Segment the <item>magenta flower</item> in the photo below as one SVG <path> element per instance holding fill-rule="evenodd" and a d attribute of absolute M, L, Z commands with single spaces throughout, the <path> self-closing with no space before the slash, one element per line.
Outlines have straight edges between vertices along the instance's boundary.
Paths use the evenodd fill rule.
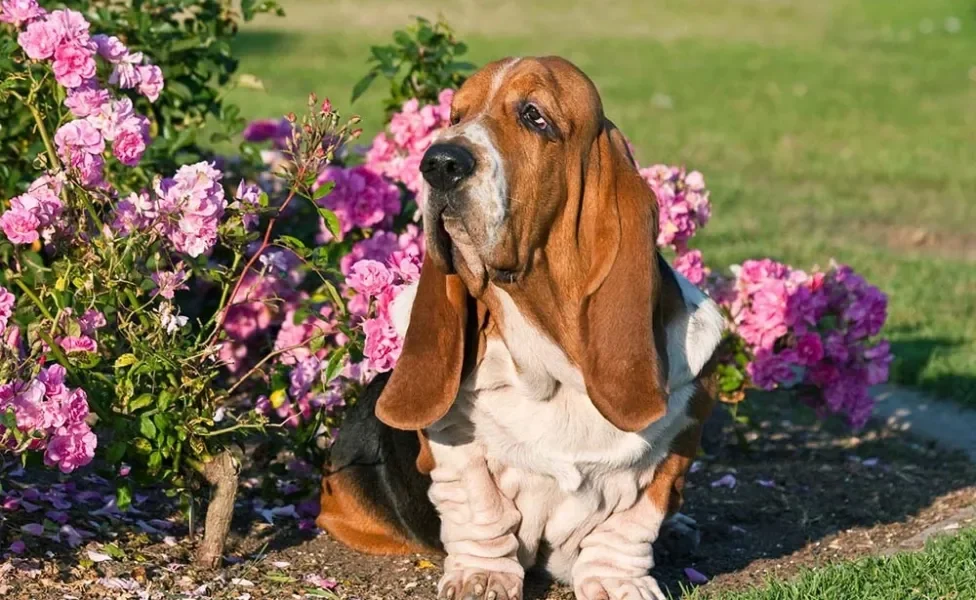
<path fill-rule="evenodd" d="M 19 27 L 45 14 L 45 10 L 39 6 L 36 0 L 3 0 L 0 4 L 0 22 L 7 22 Z"/>
<path fill-rule="evenodd" d="M 87 336 L 66 336 L 59 339 L 58 343 L 64 351 L 68 353 L 77 352 L 82 352 L 93 353 L 97 352 L 97 344 L 94 340 Z"/>
<path fill-rule="evenodd" d="M 107 322 L 103 313 L 95 309 L 88 309 L 79 319 L 79 324 L 84 335 L 91 336 L 99 329 L 105 326 Z"/>
<path fill-rule="evenodd" d="M 59 128 L 55 134 L 54 139 L 58 149 L 59 156 L 74 166 L 77 166 L 77 158 L 86 155 L 95 155 L 99 157 L 106 147 L 101 133 L 87 120 L 75 120 L 67 123 Z"/>
<path fill-rule="evenodd" d="M 173 300 L 176 291 L 189 289 L 185 282 L 189 279 L 189 275 L 183 270 L 183 263 L 179 263 L 174 271 L 169 272 L 165 271 L 154 272 L 151 277 L 156 287 L 154 292 L 166 299 Z"/>
<path fill-rule="evenodd" d="M 240 211 L 242 222 L 245 228 L 249 229 L 257 224 L 259 220 L 259 215 L 252 211 L 257 209 L 260 205 L 261 188 L 254 184 L 248 184 L 243 180 L 241 180 L 233 197 L 238 201 L 230 205 L 230 207 Z M 252 210 L 245 210 L 245 205 L 250 209 Z"/>
<path fill-rule="evenodd" d="M 319 185 L 331 181 L 335 183 L 334 189 L 323 199 L 317 201 L 335 213 L 340 223 L 340 233 L 344 236 L 354 228 L 372 228 L 383 224 L 392 225 L 392 217 L 400 212 L 400 194 L 397 187 L 371 170 L 363 166 L 348 168 L 330 166 L 323 170 L 317 181 Z M 323 221 L 320 225 L 321 233 L 319 239 L 324 242 L 330 240 L 331 236 Z"/>
<path fill-rule="evenodd" d="M 137 87 L 141 82 L 139 67 L 143 60 L 143 55 L 139 52 L 134 53 L 127 53 L 118 59 L 114 64 L 114 68 L 109 78 L 110 85 L 117 85 L 121 88 L 126 89 Z"/>
<path fill-rule="evenodd" d="M 811 366 L 815 365 L 823 359 L 824 355 L 823 346 L 819 336 L 815 333 L 807 333 L 799 338 L 796 343 L 796 347 L 797 353 L 800 363 L 807 366 Z"/>
<path fill-rule="evenodd" d="M 702 258 L 702 253 L 698 250 L 692 250 L 679 255 L 674 262 L 674 268 L 691 282 L 696 285 L 700 285 L 704 283 L 706 277 L 707 271 Z"/>
<path fill-rule="evenodd" d="M 402 342 L 392 324 L 389 320 L 381 318 L 367 319 L 362 325 L 366 335 L 364 347 L 364 353 L 370 369 L 379 372 L 385 372 L 392 369 L 402 349 Z"/>
<path fill-rule="evenodd" d="M 218 226 L 227 204 L 220 181 L 222 174 L 209 163 L 202 162 L 181 167 L 174 177 L 161 180 L 156 186 L 156 208 L 163 218 L 162 229 L 177 250 L 194 257 L 209 251 L 216 242 Z"/>
<path fill-rule="evenodd" d="M 69 43 L 88 44 L 90 41 L 89 29 L 90 25 L 80 12 L 68 9 L 52 11 L 47 19 L 57 30 L 60 35 L 60 41 L 64 43 Z"/>

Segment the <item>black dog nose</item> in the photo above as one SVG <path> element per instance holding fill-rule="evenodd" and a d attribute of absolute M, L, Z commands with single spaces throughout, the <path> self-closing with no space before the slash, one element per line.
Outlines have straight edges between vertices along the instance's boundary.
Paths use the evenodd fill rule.
<path fill-rule="evenodd" d="M 435 189 L 442 191 L 447 191 L 453 189 L 464 179 L 473 173 L 476 165 L 474 157 L 467 149 L 455 144 L 442 143 L 432 145 L 426 152 L 420 164 L 420 170 L 425 180 Z"/>

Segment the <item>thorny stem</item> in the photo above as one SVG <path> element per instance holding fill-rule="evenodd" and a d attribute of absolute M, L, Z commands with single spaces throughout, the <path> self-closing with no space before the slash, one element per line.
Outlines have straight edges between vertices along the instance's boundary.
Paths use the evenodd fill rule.
<path fill-rule="evenodd" d="M 270 244 L 270 237 L 275 224 L 295 196 L 297 191 L 294 186 L 280 207 L 277 214 L 271 218 L 265 230 L 261 245 L 245 265 L 235 285 L 231 294 L 231 298 L 235 298 L 243 283 L 245 276 L 250 270 Z M 207 343 L 211 343 L 221 330 L 228 316 L 229 311 L 221 307 L 221 314 Z M 295 181 L 301 181 L 305 175 L 305 167 L 301 166 L 295 176 Z"/>

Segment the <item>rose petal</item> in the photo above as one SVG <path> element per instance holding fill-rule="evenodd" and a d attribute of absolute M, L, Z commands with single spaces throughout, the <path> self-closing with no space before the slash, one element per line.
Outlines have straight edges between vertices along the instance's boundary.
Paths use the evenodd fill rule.
<path fill-rule="evenodd" d="M 92 550 L 88 550 L 87 553 L 88 556 L 91 561 L 97 563 L 104 562 L 112 560 L 111 556 L 103 553 Z"/>
<path fill-rule="evenodd" d="M 863 460 L 861 464 L 867 467 L 876 467 L 879 463 L 879 458 L 874 457 Z"/>
<path fill-rule="evenodd" d="M 15 540 L 9 547 L 10 552 L 14 554 L 22 554 L 26 549 L 26 544 L 21 540 Z"/>
<path fill-rule="evenodd" d="M 684 568 L 684 572 L 689 581 L 694 584 L 699 585 L 705 584 L 709 581 L 708 577 L 703 574 L 695 569 L 690 567 L 688 568 Z"/>
<path fill-rule="evenodd" d="M 757 479 L 756 482 L 760 486 L 768 488 L 775 488 L 776 486 L 775 481 L 771 480 Z"/>
<path fill-rule="evenodd" d="M 281 569 L 283 569 L 289 567 L 291 563 L 286 561 L 275 561 L 271 563 L 274 567 Z"/>
<path fill-rule="evenodd" d="M 242 578 L 232 578 L 231 583 L 237 585 L 244 587 L 253 587 L 254 583 L 252 581 Z"/>
<path fill-rule="evenodd" d="M 21 526 L 20 530 L 24 532 L 34 536 L 39 536 L 43 535 L 44 529 L 43 525 L 38 523 L 29 523 Z"/>
<path fill-rule="evenodd" d="M 711 487 L 715 488 L 719 487 L 734 488 L 737 482 L 735 476 L 731 474 L 727 474 L 717 480 L 711 482 Z"/>

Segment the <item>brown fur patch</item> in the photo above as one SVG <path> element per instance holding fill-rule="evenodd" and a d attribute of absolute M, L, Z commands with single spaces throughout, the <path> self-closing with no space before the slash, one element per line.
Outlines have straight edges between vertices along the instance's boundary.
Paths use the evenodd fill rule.
<path fill-rule="evenodd" d="M 355 550 L 369 554 L 384 555 L 398 555 L 430 552 L 435 551 L 407 539 L 377 515 L 377 511 L 363 498 L 360 490 L 349 472 L 341 472 L 328 475 L 322 479 L 321 508 L 316 523 L 318 527 L 327 531 L 332 538 Z"/>

